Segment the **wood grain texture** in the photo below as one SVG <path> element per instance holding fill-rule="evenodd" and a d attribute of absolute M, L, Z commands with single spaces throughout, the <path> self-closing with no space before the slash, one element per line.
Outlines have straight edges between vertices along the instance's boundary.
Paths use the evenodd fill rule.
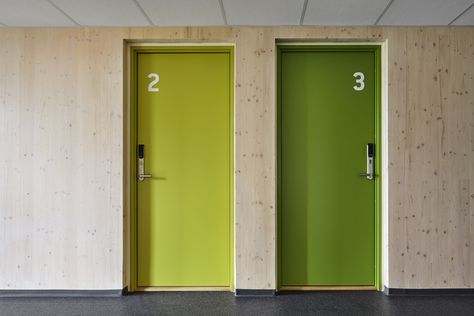
<path fill-rule="evenodd" d="M 272 289 L 276 287 L 275 263 L 276 209 L 275 182 L 275 114 L 275 41 L 279 39 L 307 41 L 388 41 L 388 210 L 386 214 L 388 237 L 385 257 L 386 285 L 393 288 L 457 288 L 474 287 L 474 47 L 474 27 L 400 28 L 363 27 L 349 28 L 322 27 L 216 28 L 180 27 L 176 28 L 136 28 L 0 29 L 0 220 L 0 289 L 118 289 L 127 283 L 127 246 L 122 247 L 128 238 L 127 175 L 123 173 L 125 143 L 127 109 L 124 100 L 124 40 L 191 42 L 228 42 L 236 44 L 235 164 L 235 197 L 236 287 L 243 289 Z"/>
<path fill-rule="evenodd" d="M 389 144 L 390 174 L 389 227 L 389 243 L 390 287 L 402 287 L 415 288 L 472 287 L 472 230 L 469 226 L 472 219 L 472 188 L 468 187 L 472 179 L 472 169 L 473 153 L 471 148 L 474 107 L 470 95 L 474 88 L 472 78 L 474 71 L 472 29 L 437 28 L 433 29 L 417 28 L 406 32 L 402 53 L 391 53 L 390 64 L 392 71 L 389 91 L 390 117 Z"/>
<path fill-rule="evenodd" d="M 2 149 L 0 191 L 1 234 L 0 241 L 0 287 L 8 289 L 18 288 L 31 289 L 121 289 L 122 227 L 122 104 L 121 55 L 112 53 L 123 48 L 121 42 L 109 40 L 116 34 L 112 31 L 101 32 L 86 30 L 80 32 L 63 29 L 52 31 L 11 29 L 1 32 L 0 71 L 0 109 Z"/>

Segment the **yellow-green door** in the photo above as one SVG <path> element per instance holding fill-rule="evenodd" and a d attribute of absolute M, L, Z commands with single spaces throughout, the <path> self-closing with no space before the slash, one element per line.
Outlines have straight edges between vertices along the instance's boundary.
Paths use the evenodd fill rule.
<path fill-rule="evenodd" d="M 136 56 L 137 138 L 137 162 L 143 156 L 143 174 L 151 174 L 150 178 L 139 179 L 140 168 L 137 167 L 137 287 L 156 286 L 200 286 L 231 287 L 231 269 L 232 173 L 232 52 L 228 49 L 164 49 L 137 52 Z"/>

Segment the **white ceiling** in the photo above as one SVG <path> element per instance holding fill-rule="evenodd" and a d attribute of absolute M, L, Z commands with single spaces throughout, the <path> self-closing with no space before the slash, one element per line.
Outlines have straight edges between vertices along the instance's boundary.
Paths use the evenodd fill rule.
<path fill-rule="evenodd" d="M 380 15 L 390 2 L 390 0 L 315 0 L 309 0 L 304 19 L 304 25 L 374 25 Z"/>
<path fill-rule="evenodd" d="M 474 2 L 471 0 L 395 0 L 381 19 L 379 23 L 386 25 L 396 25 L 400 24 L 407 25 L 448 25 L 461 13 Z"/>
<path fill-rule="evenodd" d="M 474 0 L 0 0 L 0 26 L 40 27 L 89 26 L 194 26 L 238 25 L 386 25 L 474 25 Z"/>
<path fill-rule="evenodd" d="M 127 0 L 113 0 L 109 1 L 99 0 L 49 0 L 50 3 L 54 5 L 72 19 L 76 23 L 80 25 L 89 26 L 146 26 L 150 24 L 147 21 L 140 10 L 133 1 Z"/>
<path fill-rule="evenodd" d="M 458 18 L 451 24 L 454 25 L 474 25 L 474 3 L 470 8 L 465 10 L 465 12 L 464 12 L 458 16 Z"/>
<path fill-rule="evenodd" d="M 305 0 L 223 0 L 223 5 L 227 19 L 228 25 L 299 25 Z"/>
<path fill-rule="evenodd" d="M 224 25 L 225 23 L 218 0 L 182 0 L 178 1 L 174 0 L 137 0 L 139 5 L 150 19 L 153 25 L 163 25 L 167 26 L 180 25 L 195 25 L 202 26 L 206 25 L 210 26 L 217 25 Z"/>
<path fill-rule="evenodd" d="M 0 0 L 0 24 L 11 26 L 74 26 L 75 24 L 61 12 L 47 2 L 30 0 Z"/>

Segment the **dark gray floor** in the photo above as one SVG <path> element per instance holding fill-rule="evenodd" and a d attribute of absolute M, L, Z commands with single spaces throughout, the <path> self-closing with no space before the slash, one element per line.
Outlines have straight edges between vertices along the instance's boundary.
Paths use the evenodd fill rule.
<path fill-rule="evenodd" d="M 129 295 L 119 298 L 0 298 L 0 315 L 155 315 L 474 315 L 474 296 L 409 296 L 387 297 L 381 292 L 305 292 L 280 294 L 274 297 L 235 297 L 232 293 L 214 292 L 188 292 L 182 293 L 166 292 L 164 293 L 142 293 Z"/>

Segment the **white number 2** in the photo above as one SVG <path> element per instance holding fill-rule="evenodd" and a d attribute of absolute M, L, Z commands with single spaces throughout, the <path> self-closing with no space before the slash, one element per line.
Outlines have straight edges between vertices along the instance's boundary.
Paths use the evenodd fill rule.
<path fill-rule="evenodd" d="M 356 83 L 360 85 L 356 86 L 358 85 L 353 86 L 354 90 L 359 91 L 365 90 L 364 89 L 365 85 L 364 81 L 365 77 L 363 73 L 361 72 L 355 72 L 353 75 L 353 77 L 358 78 L 356 81 Z"/>
<path fill-rule="evenodd" d="M 150 73 L 148 76 L 148 78 L 155 78 L 149 83 L 148 88 L 148 92 L 158 92 L 159 90 L 159 88 L 154 86 L 159 82 L 160 79 L 158 74 L 154 73 Z"/>

